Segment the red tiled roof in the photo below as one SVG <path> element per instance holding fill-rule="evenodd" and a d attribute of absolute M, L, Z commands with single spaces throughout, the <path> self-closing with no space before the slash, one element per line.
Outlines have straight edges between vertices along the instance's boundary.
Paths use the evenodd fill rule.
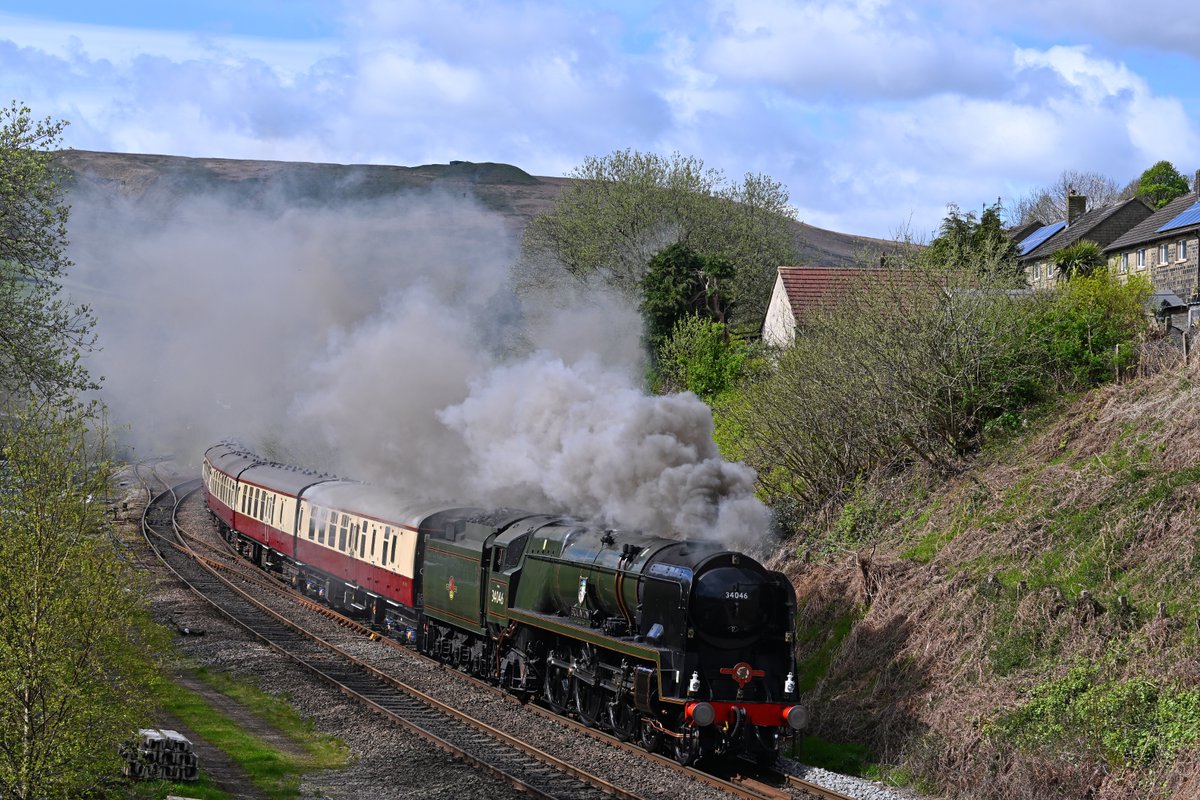
<path fill-rule="evenodd" d="M 780 266 L 779 271 L 789 304 L 798 324 L 802 324 L 805 312 L 812 309 L 828 308 L 837 304 L 845 293 L 859 281 L 876 280 L 884 276 L 891 277 L 897 274 L 896 270 L 858 268 L 838 268 L 791 266 Z"/>

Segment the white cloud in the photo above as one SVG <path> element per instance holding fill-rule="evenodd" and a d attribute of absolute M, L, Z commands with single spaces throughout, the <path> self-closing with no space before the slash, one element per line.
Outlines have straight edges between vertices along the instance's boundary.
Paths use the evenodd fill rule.
<path fill-rule="evenodd" d="M 858 104 L 842 128 L 820 130 L 828 116 L 805 117 L 803 109 L 793 109 L 794 119 L 819 132 L 814 158 L 794 168 L 807 179 L 788 181 L 802 220 L 822 227 L 885 236 L 911 221 L 918 236 L 933 231 L 951 201 L 974 212 L 1001 196 L 1012 199 L 1037 186 L 1046 185 L 1065 169 L 1100 172 L 1124 183 L 1161 158 L 1171 160 L 1187 174 L 1200 147 L 1196 124 L 1178 98 L 1158 96 L 1146 79 L 1119 62 L 1094 56 L 1086 47 L 1015 50 L 1004 89 L 992 97 L 972 97 L 958 93 L 942 93 L 901 103 Z M 803 139 L 798 134 L 774 142 L 764 136 L 766 160 L 784 164 Z"/>
<path fill-rule="evenodd" d="M 897 99 L 947 91 L 981 92 L 994 88 L 1007 60 L 1007 48 L 989 39 L 969 38 L 914 14 L 908 4 L 883 0 L 792 2 L 785 0 L 716 0 L 708 15 L 713 34 L 704 58 L 705 68 L 735 81 L 767 81 L 801 97 L 870 98 Z"/>
<path fill-rule="evenodd" d="M 1136 167 L 1139 171 L 1164 158 L 1186 165 L 1200 150 L 1200 130 L 1177 98 L 1157 96 L 1147 81 L 1123 64 L 1092 56 L 1088 48 L 1057 46 L 1044 51 L 1022 50 L 1016 54 L 1016 65 L 1023 70 L 1050 69 L 1062 82 L 1065 92 L 1045 99 L 1046 106 L 1055 113 L 1065 134 L 1063 149 L 1076 148 L 1084 141 L 1084 151 L 1092 150 L 1093 156 Z M 1111 150 L 1097 150 L 1097 144 L 1107 144 Z M 1104 166 L 1092 168 L 1106 171 Z"/>
<path fill-rule="evenodd" d="M 1091 0 L 1084 4 L 1071 0 L 1012 0 L 1002 5 L 988 4 L 992 25 L 1015 28 L 1019 22 L 1020 28 L 1028 32 L 1048 32 L 1063 38 L 1067 36 L 1084 40 L 1094 40 L 1099 37 L 1112 47 L 1121 49 L 1142 48 L 1158 53 L 1172 51 L 1200 58 L 1200 7 L 1192 0 L 1156 0 L 1148 4 L 1131 3 L 1126 0 Z"/>
<path fill-rule="evenodd" d="M 293 41 L 251 37 L 199 35 L 185 32 L 139 29 L 50 21 L 0 13 L 0 41 L 6 39 L 50 56 L 70 61 L 105 62 L 122 69 L 129 68 L 138 56 L 148 54 L 167 56 L 179 61 L 189 60 L 224 61 L 231 65 L 249 57 L 270 63 L 283 75 L 288 76 L 305 73 L 315 63 L 336 53 L 339 44 L 334 40 L 315 40 Z"/>
<path fill-rule="evenodd" d="M 999 193 L 1041 186 L 1066 168 L 1104 172 L 1123 182 L 1163 157 L 1188 173 L 1200 147 L 1194 111 L 1138 59 L 1117 53 L 1102 13 L 1114 0 L 1079 9 L 1057 1 L 1014 0 L 1016 7 L 929 0 L 813 0 L 714 0 L 702 6 L 673 2 L 634 12 L 614 2 L 584 7 L 552 0 L 488 3 L 375 1 L 343 4 L 339 30 L 324 40 L 295 42 L 51 23 L 0 15 L 0 95 L 28 101 L 37 114 L 70 119 L 66 144 L 80 148 L 203 156 L 404 164 L 443 162 L 453 159 L 506 161 L 536 174 L 559 175 L 590 157 L 622 148 L 695 154 L 734 177 L 753 170 L 781 179 L 807 222 L 852 232 L 886 235 L 912 216 L 916 228 L 935 226 L 947 201 L 971 208 Z M 1180 4 L 1168 33 L 1191 31 L 1198 13 Z M 1089 48 L 1064 38 L 1063 31 L 1081 31 L 1101 40 Z M 1036 33 L 1011 31 L 1027 11 Z M 1120 12 L 1132 31 L 1142 30 L 1132 13 Z"/>

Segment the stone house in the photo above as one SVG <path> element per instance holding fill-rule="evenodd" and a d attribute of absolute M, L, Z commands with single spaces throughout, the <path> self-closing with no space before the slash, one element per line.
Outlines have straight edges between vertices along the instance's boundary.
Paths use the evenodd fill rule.
<path fill-rule="evenodd" d="M 1043 226 L 1018 243 L 1018 263 L 1025 271 L 1027 284 L 1033 289 L 1050 288 L 1058 281 L 1058 275 L 1051 258 L 1057 251 L 1081 241 L 1091 241 L 1098 245 L 1102 250 L 1150 216 L 1154 210 L 1141 198 L 1134 198 L 1108 206 L 1094 209 L 1086 209 L 1087 197 L 1073 194 L 1068 197 L 1067 219 Z"/>
<path fill-rule="evenodd" d="M 1170 292 L 1186 301 L 1200 303 L 1200 198 L 1200 190 L 1194 187 L 1191 192 L 1172 201 L 1106 246 L 1103 251 L 1118 274 L 1145 274 L 1157 290 Z M 1200 171 L 1196 180 L 1200 183 Z"/>

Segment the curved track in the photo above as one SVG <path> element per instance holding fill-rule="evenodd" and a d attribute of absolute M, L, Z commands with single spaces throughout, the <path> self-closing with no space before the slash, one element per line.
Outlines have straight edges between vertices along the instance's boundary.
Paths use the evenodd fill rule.
<path fill-rule="evenodd" d="M 250 596 L 204 563 L 209 559 L 197 557 L 179 539 L 174 515 L 182 499 L 199 488 L 199 480 L 192 480 L 151 497 L 142 518 L 143 535 L 157 556 L 177 578 L 229 619 L 332 686 L 467 763 L 535 797 L 568 800 L 587 800 L 611 797 L 634 800 L 642 798 L 473 719 L 371 667 L 254 601 Z"/>
<path fill-rule="evenodd" d="M 742 764 L 748 774 L 720 775 L 693 767 L 683 767 L 672 759 L 646 752 L 639 746 L 621 741 L 609 734 L 529 703 L 525 709 L 642 758 L 648 758 L 665 767 L 747 800 L 785 800 L 799 796 L 829 800 L 853 800 L 844 795 L 795 777 Z M 232 547 L 216 547 L 183 530 L 174 521 L 173 510 L 181 501 L 180 497 L 172 506 L 171 518 L 164 516 L 150 525 L 153 531 L 169 531 L 169 535 L 146 533 L 153 546 L 157 537 L 170 543 L 168 550 L 180 550 L 179 541 L 186 545 L 186 560 L 209 573 L 224 586 L 229 586 L 229 578 L 251 586 L 256 593 L 265 590 L 287 597 L 292 602 L 303 606 L 371 639 L 380 639 L 378 633 L 309 598 L 239 557 Z M 456 678 L 515 703 L 516 698 L 485 682 L 436 662 L 391 639 L 383 639 L 381 643 L 403 651 L 411 657 L 438 667 Z M 396 688 L 402 684 L 313 636 L 325 648 L 339 653 L 341 658 Z M 262 606 L 240 590 L 234 591 L 256 609 L 255 614 L 268 615 L 284 626 L 296 630 L 297 626 Z M 602 785 L 599 790 L 620 797 L 635 797 L 595 777 Z M 540 752 L 531 756 L 555 762 L 558 769 L 577 770 L 554 757 Z M 182 580 L 207 599 L 202 588 L 194 585 L 168 564 Z M 339 685 L 338 675 L 320 673 L 325 680 Z M 382 713 L 386 710 L 365 697 L 364 701 Z M 198 480 L 180 484 L 196 491 Z M 401 691 L 421 695 L 414 689 L 404 687 Z M 485 728 L 489 727 L 472 720 L 469 724 Z M 149 516 L 155 504 L 150 502 L 146 512 Z M 523 743 L 515 743 L 519 748 L 532 749 Z M 240 624 L 254 632 L 253 628 L 235 618 Z M 160 500 L 170 493 L 165 492 L 154 499 Z M 449 709 L 452 714 L 463 716 L 460 712 Z M 438 701 L 428 698 L 428 702 L 439 705 Z M 555 797 L 576 796 L 568 794 Z"/>

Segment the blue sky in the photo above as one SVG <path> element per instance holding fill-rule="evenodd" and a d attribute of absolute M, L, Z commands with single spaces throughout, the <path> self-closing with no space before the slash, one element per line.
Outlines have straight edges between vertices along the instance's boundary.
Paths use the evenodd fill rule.
<path fill-rule="evenodd" d="M 0 99 L 25 101 L 37 115 L 69 120 L 65 145 L 82 149 L 219 157 L 411 165 L 462 160 L 508 162 L 538 175 L 561 175 L 591 156 L 623 148 L 694 155 L 733 178 L 763 171 L 784 184 L 801 220 L 820 227 L 887 238 L 905 228 L 923 236 L 937 226 L 949 202 L 974 211 L 1000 197 L 1011 201 L 1073 169 L 1103 173 L 1123 184 L 1161 158 L 1190 176 L 1200 167 L 1200 4 L 1190 0 L 1060 2 L 1056 0 L 923 0 L 636 2 L 632 0 L 420 3 L 403 0 L 333 0 L 104 3 L 0 0 Z"/>

